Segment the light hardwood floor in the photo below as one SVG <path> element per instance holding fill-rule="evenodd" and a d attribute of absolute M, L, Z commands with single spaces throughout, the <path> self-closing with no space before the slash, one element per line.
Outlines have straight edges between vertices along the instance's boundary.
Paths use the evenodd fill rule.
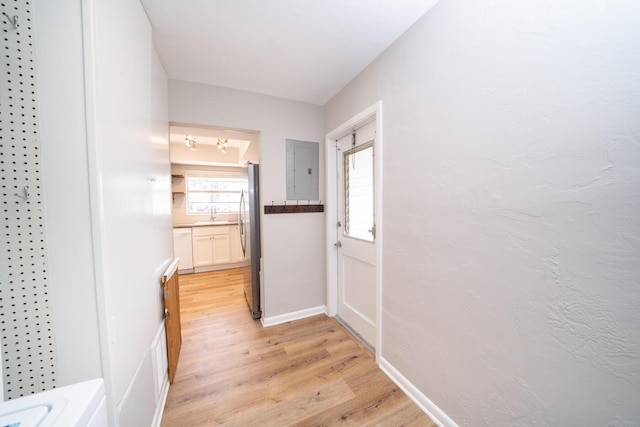
<path fill-rule="evenodd" d="M 378 369 L 370 352 L 335 320 L 322 315 L 267 328 L 251 318 L 241 287 L 242 270 L 233 270 L 180 276 L 180 292 L 183 344 L 175 379 L 169 391 L 162 422 L 162 427 L 207 426 L 331 426 L 336 425 L 435 426 L 427 416 L 396 386 Z"/>

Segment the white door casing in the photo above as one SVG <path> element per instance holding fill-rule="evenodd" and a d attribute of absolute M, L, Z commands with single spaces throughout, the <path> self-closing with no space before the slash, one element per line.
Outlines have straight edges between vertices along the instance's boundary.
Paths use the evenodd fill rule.
<path fill-rule="evenodd" d="M 375 338 L 371 343 L 375 348 L 376 360 L 380 361 L 381 349 L 381 333 L 383 325 L 381 321 L 382 291 L 382 246 L 383 238 L 382 191 L 382 177 L 383 173 L 382 164 L 382 101 L 378 102 L 348 120 L 326 135 L 326 188 L 327 196 L 326 229 L 327 291 L 327 313 L 330 317 L 339 315 L 338 266 L 337 229 L 339 219 L 336 207 L 339 199 L 338 192 L 339 184 L 338 169 L 343 167 L 342 157 L 336 156 L 337 141 L 347 135 L 351 135 L 353 131 L 374 120 L 375 120 L 374 155 L 374 211 L 376 227 L 376 235 L 374 249 L 375 266 L 373 271 L 375 316 L 374 314 Z"/>

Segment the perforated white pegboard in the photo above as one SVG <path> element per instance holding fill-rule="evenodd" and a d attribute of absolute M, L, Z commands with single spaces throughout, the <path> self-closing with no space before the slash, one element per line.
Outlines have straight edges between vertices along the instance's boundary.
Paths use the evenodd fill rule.
<path fill-rule="evenodd" d="M 0 326 L 2 345 L 2 360 L 4 392 L 5 400 L 49 389 L 55 387 L 55 363 L 54 342 L 47 285 L 47 263 L 41 183 L 35 67 L 35 54 L 30 0 L 0 0 L 0 25 L 3 41 L 0 63 L 0 210 L 1 243 L 0 248 Z"/>

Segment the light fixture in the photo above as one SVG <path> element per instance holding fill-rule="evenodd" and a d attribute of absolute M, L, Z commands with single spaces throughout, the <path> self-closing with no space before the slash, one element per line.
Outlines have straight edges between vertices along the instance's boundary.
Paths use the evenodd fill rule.
<path fill-rule="evenodd" d="M 190 148 L 194 151 L 196 150 L 196 142 L 191 135 L 186 135 L 184 141 L 186 146 Z"/>
<path fill-rule="evenodd" d="M 226 139 L 222 139 L 218 138 L 217 144 L 217 148 L 221 150 L 222 153 L 226 153 L 226 149 L 228 145 L 228 140 Z"/>

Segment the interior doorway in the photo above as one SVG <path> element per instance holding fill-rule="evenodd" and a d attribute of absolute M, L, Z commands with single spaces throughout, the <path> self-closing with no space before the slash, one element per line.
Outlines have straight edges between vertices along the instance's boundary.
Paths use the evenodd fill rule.
<path fill-rule="evenodd" d="M 251 318 L 259 316 L 262 303 L 259 275 L 260 257 L 261 252 L 259 218 L 247 212 L 258 202 L 258 166 L 260 159 L 260 135 L 258 131 L 171 122 L 169 130 L 170 147 L 171 207 L 173 229 L 174 257 L 177 271 L 174 288 L 165 288 L 165 307 L 167 342 L 169 359 L 177 363 L 180 338 L 180 309 L 177 282 L 179 273 L 185 279 L 195 273 L 218 271 L 233 271 L 245 281 L 251 294 L 250 311 L 247 315 Z M 175 372 L 174 366 L 169 369 L 171 383 Z"/>

